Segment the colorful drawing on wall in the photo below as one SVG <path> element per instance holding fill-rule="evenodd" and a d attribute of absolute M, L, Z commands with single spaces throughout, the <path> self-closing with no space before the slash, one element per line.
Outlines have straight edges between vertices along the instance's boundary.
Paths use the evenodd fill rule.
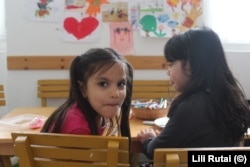
<path fill-rule="evenodd" d="M 94 17 L 86 13 L 86 12 L 89 7 L 89 3 L 87 3 L 88 0 L 81 0 L 75 1 L 77 0 L 73 1 L 75 2 L 71 1 L 72 2 L 71 6 L 75 6 L 79 5 L 79 7 L 73 8 L 72 7 L 68 8 L 66 2 L 65 5 L 65 9 L 64 18 L 62 21 L 62 26 L 63 30 L 61 33 L 61 37 L 63 41 L 76 42 L 93 42 L 97 40 L 100 36 L 100 14 L 98 14 Z M 69 1 L 65 0 L 65 2 Z"/>
<path fill-rule="evenodd" d="M 202 0 L 183 0 L 181 4 L 181 10 L 185 13 L 184 17 L 185 17 L 183 21 L 181 23 L 179 27 L 178 27 L 182 32 L 187 30 L 188 29 L 198 26 L 202 26 L 203 24 L 203 20 L 201 19 L 203 11 L 202 2 Z"/>
<path fill-rule="evenodd" d="M 159 12 L 163 12 L 166 3 L 165 0 L 143 0 L 139 1 L 140 3 L 140 11 L 143 12 L 153 12 L 151 13 Z"/>
<path fill-rule="evenodd" d="M 35 11 L 35 16 L 38 17 L 45 17 L 46 15 L 50 15 L 50 12 L 51 8 L 49 7 L 49 3 L 53 2 L 53 0 L 39 0 L 39 2 L 37 2 L 38 9 Z"/>
<path fill-rule="evenodd" d="M 79 40 L 80 39 L 82 39 L 89 35 L 98 27 L 99 23 L 99 22 L 96 18 L 92 17 L 86 17 L 82 19 L 79 22 L 76 18 L 72 17 L 69 17 L 64 20 L 64 27 L 66 31 L 70 34 L 71 34 Z"/>
<path fill-rule="evenodd" d="M 177 34 L 185 31 L 192 28 L 203 26 L 203 22 L 202 13 L 203 13 L 202 0 L 153 0 L 155 1 L 149 0 L 145 0 L 140 2 L 140 22 L 141 26 L 140 31 L 141 36 L 150 37 L 171 37 Z"/>
<path fill-rule="evenodd" d="M 141 28 L 146 37 L 153 37 L 151 36 L 159 37 L 163 37 L 167 35 L 168 34 L 164 31 L 165 29 L 165 28 L 164 24 L 158 24 L 157 21 L 157 17 L 156 19 L 155 15 L 151 15 L 147 14 L 149 15 L 145 15 L 140 19 L 140 23 L 142 26 L 142 28 Z"/>
<path fill-rule="evenodd" d="M 76 9 L 83 8 L 86 4 L 86 0 L 66 0 L 66 4 L 64 5 L 66 5 L 66 9 Z"/>
<path fill-rule="evenodd" d="M 140 16 L 139 18 L 139 13 L 140 5 L 138 0 L 134 0 L 130 2 L 129 5 L 129 21 L 132 26 L 133 29 L 135 30 L 139 30 L 141 26 L 140 25 L 139 20 Z"/>
<path fill-rule="evenodd" d="M 85 0 L 88 2 L 88 6 L 86 11 L 86 15 L 87 14 L 90 16 L 96 17 L 98 13 L 99 14 L 101 11 L 101 6 L 104 4 L 108 4 L 108 0 Z"/>
<path fill-rule="evenodd" d="M 127 22 L 128 20 L 128 3 L 126 2 L 109 2 L 111 3 L 102 6 L 102 21 L 105 22 Z"/>
<path fill-rule="evenodd" d="M 114 48 L 116 50 L 120 53 L 124 55 L 133 55 L 134 53 L 133 32 L 132 32 L 133 30 L 129 22 L 117 22 L 115 23 L 110 23 L 110 47 Z"/>
<path fill-rule="evenodd" d="M 64 10 L 64 1 L 60 0 L 25 0 L 24 5 L 24 18 L 27 18 L 28 20 L 37 21 L 41 21 L 58 22 L 63 18 Z"/>

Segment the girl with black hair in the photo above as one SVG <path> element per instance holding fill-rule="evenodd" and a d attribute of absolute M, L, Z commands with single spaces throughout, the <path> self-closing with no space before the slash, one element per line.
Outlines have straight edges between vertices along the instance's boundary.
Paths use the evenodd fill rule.
<path fill-rule="evenodd" d="M 143 145 L 143 151 L 151 160 L 153 157 L 154 149 L 159 148 L 173 148 L 196 147 L 224 147 L 239 146 L 239 143 L 243 138 L 250 124 L 250 111 L 243 91 L 238 82 L 234 77 L 227 63 L 224 51 L 220 40 L 218 36 L 214 31 L 207 27 L 203 27 L 190 30 L 184 33 L 172 37 L 166 44 L 164 50 L 164 55 L 169 65 L 168 74 L 173 86 L 180 93 L 173 101 L 170 107 L 168 115 L 170 119 L 165 127 L 160 133 L 151 129 L 147 129 L 143 130 L 138 134 L 138 138 Z"/>

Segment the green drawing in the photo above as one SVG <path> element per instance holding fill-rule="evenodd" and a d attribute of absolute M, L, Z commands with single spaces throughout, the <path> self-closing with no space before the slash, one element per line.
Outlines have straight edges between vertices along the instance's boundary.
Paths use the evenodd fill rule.
<path fill-rule="evenodd" d="M 151 32 L 153 33 L 158 37 L 162 37 L 166 35 L 166 33 L 162 33 L 162 31 L 161 29 L 159 33 L 155 30 L 157 30 L 157 21 L 155 17 L 156 16 L 150 15 L 146 15 L 144 16 L 140 19 L 140 23 L 142 26 L 142 28 L 145 32 L 147 37 L 150 37 L 149 33 Z"/>

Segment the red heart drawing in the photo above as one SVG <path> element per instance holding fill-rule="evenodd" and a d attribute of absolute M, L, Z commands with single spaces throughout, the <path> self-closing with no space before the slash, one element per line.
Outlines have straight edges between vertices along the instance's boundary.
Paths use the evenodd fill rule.
<path fill-rule="evenodd" d="M 83 38 L 89 35 L 97 28 L 99 24 L 98 20 L 93 17 L 88 17 L 84 18 L 79 22 L 73 17 L 69 17 L 64 20 L 64 27 L 67 32 L 74 35 L 78 40 Z"/>

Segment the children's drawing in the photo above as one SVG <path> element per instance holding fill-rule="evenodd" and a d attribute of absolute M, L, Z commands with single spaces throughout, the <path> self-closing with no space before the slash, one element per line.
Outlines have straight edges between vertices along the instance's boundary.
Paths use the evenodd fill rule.
<path fill-rule="evenodd" d="M 119 22 L 115 23 L 110 23 L 110 47 L 114 48 L 116 50 L 120 53 L 124 55 L 129 55 L 134 54 L 133 34 L 133 30 L 129 22 Z"/>
<path fill-rule="evenodd" d="M 105 22 L 127 22 L 128 20 L 128 3 L 126 2 L 113 2 L 102 6 L 102 21 Z"/>
<path fill-rule="evenodd" d="M 86 15 L 87 14 L 90 16 L 96 17 L 98 13 L 99 14 L 101 11 L 101 6 L 104 4 L 108 4 L 108 0 L 86 0 L 88 3 L 88 7 L 86 11 Z"/>
<path fill-rule="evenodd" d="M 64 5 L 66 5 L 66 9 L 78 9 L 83 8 L 86 2 L 86 0 L 66 0 L 66 4 Z"/>
<path fill-rule="evenodd" d="M 178 28 L 179 28 L 181 32 L 186 31 L 188 29 L 192 28 L 196 26 L 200 26 L 204 23 L 200 22 L 199 24 L 199 19 L 201 18 L 203 11 L 202 4 L 202 0 L 183 0 L 181 4 L 181 9 L 185 14 L 185 18 L 182 22 Z"/>
<path fill-rule="evenodd" d="M 166 0 L 166 1 L 169 6 L 169 8 L 170 6 L 173 11 L 174 11 L 174 8 L 176 8 L 179 2 L 179 0 Z"/>
<path fill-rule="evenodd" d="M 131 24 L 133 29 L 135 30 L 139 30 L 141 26 L 140 27 L 139 18 L 139 13 L 140 5 L 138 0 L 132 0 L 134 1 L 130 1 L 129 4 L 129 19 L 128 17 L 130 24 Z"/>
<path fill-rule="evenodd" d="M 26 19 L 34 21 L 44 21 L 42 22 L 49 21 L 58 22 L 63 18 L 64 10 L 64 1 L 60 0 L 25 0 L 24 4 L 23 8 L 24 6 L 23 14 Z"/>
<path fill-rule="evenodd" d="M 38 8 L 35 12 L 35 16 L 40 17 L 45 17 L 46 15 L 50 15 L 50 12 L 51 8 L 49 7 L 49 3 L 53 2 L 53 0 L 39 0 L 41 1 L 37 2 L 37 6 Z"/>
<path fill-rule="evenodd" d="M 96 18 L 92 17 L 86 17 L 81 20 L 82 21 L 75 20 L 77 19 L 73 17 L 69 17 L 64 20 L 64 27 L 66 31 L 70 34 L 71 34 L 77 38 L 78 40 L 84 38 L 89 35 L 98 27 L 99 23 L 99 22 Z"/>
<path fill-rule="evenodd" d="M 202 4 L 202 0 L 145 0 L 140 2 L 140 22 L 141 26 L 140 31 L 141 35 L 147 37 L 171 37 L 177 34 L 188 30 L 189 29 L 201 26 L 203 26 L 203 22 L 202 15 L 203 11 Z"/>
<path fill-rule="evenodd" d="M 144 34 L 148 37 L 150 37 L 151 34 L 155 35 L 153 36 L 161 37 L 166 36 L 166 32 L 165 34 L 163 31 L 165 28 L 166 27 L 162 24 L 158 25 L 157 22 L 157 18 L 156 20 L 155 16 L 151 15 L 145 15 L 141 18 L 140 23 L 142 26 L 142 30 L 146 33 Z"/>
<path fill-rule="evenodd" d="M 64 20 L 63 18 L 62 25 L 63 31 L 60 32 L 61 36 L 64 41 L 75 42 L 93 42 L 97 40 L 100 36 L 100 14 L 95 17 L 90 16 L 86 13 L 87 7 L 88 9 L 88 4 L 86 3 L 81 7 L 72 9 L 74 8 L 67 9 L 67 5 L 65 5 L 66 8 L 65 13 Z"/>
<path fill-rule="evenodd" d="M 143 12 L 151 12 L 149 13 L 161 12 L 163 11 L 165 6 L 166 6 L 165 0 L 141 0 L 140 3 L 140 11 Z"/>
<path fill-rule="evenodd" d="M 39 0 L 39 2 L 37 2 L 38 9 L 35 11 L 35 16 L 40 17 L 45 17 L 46 15 L 50 15 L 50 13 L 51 7 L 49 7 L 49 3 L 53 2 L 53 0 Z"/>

